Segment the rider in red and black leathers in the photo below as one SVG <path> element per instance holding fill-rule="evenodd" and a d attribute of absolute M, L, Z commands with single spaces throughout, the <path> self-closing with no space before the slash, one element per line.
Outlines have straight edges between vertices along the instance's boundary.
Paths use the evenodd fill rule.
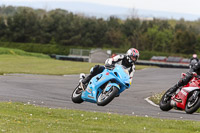
<path fill-rule="evenodd" d="M 170 88 L 168 93 L 167 94 L 168 96 L 172 96 L 174 92 L 176 92 L 177 89 L 182 86 L 187 85 L 189 81 L 193 78 L 194 73 L 197 73 L 195 74 L 200 75 L 200 62 L 198 62 L 189 70 L 190 71 L 186 73 L 185 77 L 179 80 L 177 84 L 176 84 L 172 87 Z"/>
<path fill-rule="evenodd" d="M 108 58 L 105 62 L 105 66 L 107 67 L 111 66 L 112 68 L 112 65 L 121 61 L 121 63 L 120 64 L 124 66 L 126 70 L 127 69 L 128 70 L 130 78 L 132 79 L 133 75 L 135 71 L 135 65 L 134 65 L 137 60 L 139 57 L 139 51 L 137 49 L 133 48 L 132 48 L 128 50 L 126 55 L 117 55 L 111 58 Z M 88 84 L 91 79 L 91 78 L 104 71 L 105 67 L 100 65 L 95 65 L 91 70 L 89 75 L 86 78 L 81 81 L 80 85 L 82 89 L 85 89 L 87 84 Z"/>
<path fill-rule="evenodd" d="M 196 54 L 193 54 L 193 56 L 190 60 L 190 64 L 192 61 L 199 62 L 199 60 Z"/>

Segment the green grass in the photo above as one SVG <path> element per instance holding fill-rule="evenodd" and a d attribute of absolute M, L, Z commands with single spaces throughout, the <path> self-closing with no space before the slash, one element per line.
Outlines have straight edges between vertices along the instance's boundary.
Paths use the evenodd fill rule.
<path fill-rule="evenodd" d="M 40 58 L 33 56 L 23 56 L 15 54 L 16 55 L 5 54 L 7 55 L 0 55 L 0 74 L 9 73 L 16 73 L 35 74 L 55 75 L 78 74 L 81 73 L 89 73 L 90 68 L 99 63 L 90 63 L 82 62 L 66 61 L 62 61 L 49 58 Z M 136 66 L 136 68 L 137 70 L 149 67 L 147 66 Z"/>
<path fill-rule="evenodd" d="M 157 93 L 150 97 L 149 99 L 153 102 L 158 105 L 164 93 L 164 92 L 160 93 Z"/>
<path fill-rule="evenodd" d="M 0 47 L 0 74 L 9 73 L 16 73 L 35 74 L 55 75 L 75 74 L 84 73 L 89 73 L 90 68 L 97 64 L 99 63 L 73 62 L 75 61 L 63 61 L 52 59 L 47 55 L 36 53 L 26 52 L 22 50 L 16 49 L 4 48 Z M 149 67 L 150 66 L 139 66 L 139 64 L 136 68 L 137 70 L 142 69 Z"/>
<path fill-rule="evenodd" d="M 94 63 L 73 62 L 71 61 L 61 61 L 53 59 L 40 58 L 27 56 L 22 56 L 4 55 L 0 55 L 0 73 L 18 73 L 37 74 L 58 75 L 71 74 L 77 74 L 81 72 L 88 73 L 91 67 L 95 65 Z"/>
<path fill-rule="evenodd" d="M 17 49 L 13 49 L 0 47 L 0 55 L 11 55 L 18 56 L 16 55 L 27 56 L 37 57 L 44 58 L 51 58 L 47 55 L 46 55 L 38 53 L 25 52 L 25 51 Z"/>
<path fill-rule="evenodd" d="M 78 132 L 79 133 L 94 133 L 92 132 L 99 133 L 170 133 L 174 132 L 179 133 L 189 133 L 196 132 L 200 131 L 200 122 L 194 121 L 172 120 L 161 119 L 146 117 L 141 117 L 122 115 L 107 113 L 89 112 L 72 110 L 58 109 L 54 109 L 42 107 L 39 107 L 32 105 L 17 103 L 12 103 L 10 102 L 6 103 L 2 102 L 4 103 L 0 103 L 0 132 L 13 132 L 18 133 L 25 132 L 32 133 L 39 132 L 72 133 Z"/>

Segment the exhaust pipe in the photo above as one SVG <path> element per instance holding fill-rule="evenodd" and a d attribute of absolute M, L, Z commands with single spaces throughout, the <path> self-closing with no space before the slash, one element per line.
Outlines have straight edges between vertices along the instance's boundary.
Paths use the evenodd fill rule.
<path fill-rule="evenodd" d="M 176 103 L 173 99 L 172 101 L 171 99 L 170 104 L 172 107 L 176 107 Z"/>

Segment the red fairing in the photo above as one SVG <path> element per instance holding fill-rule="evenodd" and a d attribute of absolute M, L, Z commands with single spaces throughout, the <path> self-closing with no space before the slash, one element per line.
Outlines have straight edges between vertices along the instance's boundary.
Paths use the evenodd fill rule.
<path fill-rule="evenodd" d="M 176 105 L 179 109 L 180 108 L 184 110 L 185 108 L 188 96 L 188 94 L 192 91 L 199 89 L 200 89 L 200 79 L 199 79 L 195 77 L 193 77 L 188 84 L 183 87 L 178 93 L 179 94 L 177 94 L 172 97 L 172 101 L 173 99 L 176 103 Z M 185 76 L 183 73 L 182 76 Z"/>
<path fill-rule="evenodd" d="M 184 110 L 185 108 L 186 103 L 187 99 L 189 93 L 183 89 L 180 91 L 179 92 L 176 96 L 175 94 L 175 97 L 171 98 L 176 102 L 176 106 Z M 178 101 L 181 100 L 181 102 Z"/>

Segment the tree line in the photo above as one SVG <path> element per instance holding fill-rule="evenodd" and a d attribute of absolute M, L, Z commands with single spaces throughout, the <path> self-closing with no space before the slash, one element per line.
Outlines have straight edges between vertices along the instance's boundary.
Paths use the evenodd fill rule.
<path fill-rule="evenodd" d="M 41 9 L 35 9 L 27 7 L 0 6 L 0 41 L 3 42 L 34 43 L 38 43 L 42 45 L 49 44 L 47 45 L 68 46 L 74 46 L 108 48 L 114 48 L 122 50 L 126 50 L 131 47 L 134 47 L 142 51 L 157 51 L 167 53 L 181 53 L 186 54 L 199 53 L 200 43 L 200 20 L 192 21 L 185 21 L 184 19 L 176 20 L 171 19 L 169 20 L 153 18 L 152 20 L 142 20 L 134 16 L 125 20 L 123 20 L 114 16 L 110 16 L 107 20 L 101 19 L 103 18 L 88 17 L 82 14 L 75 14 L 66 10 L 58 9 L 48 11 Z"/>

